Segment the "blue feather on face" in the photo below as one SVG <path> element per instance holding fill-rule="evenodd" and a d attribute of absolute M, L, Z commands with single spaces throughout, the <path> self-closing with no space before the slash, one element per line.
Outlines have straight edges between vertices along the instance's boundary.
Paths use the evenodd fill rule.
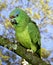
<path fill-rule="evenodd" d="M 20 12 L 20 11 L 17 10 L 14 15 L 14 16 L 18 16 Z"/>

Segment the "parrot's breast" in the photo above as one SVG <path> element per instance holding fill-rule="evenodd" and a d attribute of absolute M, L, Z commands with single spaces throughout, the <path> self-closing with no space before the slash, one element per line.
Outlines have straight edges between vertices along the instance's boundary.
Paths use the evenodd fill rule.
<path fill-rule="evenodd" d="M 28 31 L 28 26 L 27 26 L 24 31 L 20 32 L 19 33 L 16 29 L 16 37 L 17 39 L 21 44 L 22 45 L 27 48 L 31 48 L 31 44 L 32 44 Z"/>

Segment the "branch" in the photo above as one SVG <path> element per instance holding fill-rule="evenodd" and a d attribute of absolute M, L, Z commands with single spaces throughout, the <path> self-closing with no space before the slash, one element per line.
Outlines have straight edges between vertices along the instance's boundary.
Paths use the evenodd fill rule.
<path fill-rule="evenodd" d="M 27 52 L 27 49 L 22 46 L 18 43 L 17 44 L 17 49 L 15 51 L 16 54 L 27 60 L 30 64 L 35 65 L 51 65 L 49 64 L 48 64 L 37 56 L 38 55 L 33 54 L 29 52 Z M 5 46 L 3 45 L 14 44 L 7 39 L 8 38 L 4 38 L 0 36 L 0 45 Z"/>

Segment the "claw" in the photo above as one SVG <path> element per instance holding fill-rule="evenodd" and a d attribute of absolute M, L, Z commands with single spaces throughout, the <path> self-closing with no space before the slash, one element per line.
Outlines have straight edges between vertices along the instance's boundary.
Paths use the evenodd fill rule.
<path fill-rule="evenodd" d="M 27 52 L 29 52 L 33 53 L 33 50 L 29 49 L 27 49 Z"/>

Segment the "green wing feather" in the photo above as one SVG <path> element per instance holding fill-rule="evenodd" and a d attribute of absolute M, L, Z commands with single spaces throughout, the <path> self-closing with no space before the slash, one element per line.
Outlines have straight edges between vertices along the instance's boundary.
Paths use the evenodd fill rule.
<path fill-rule="evenodd" d="M 39 50 L 41 46 L 40 37 L 41 39 L 39 29 L 38 28 L 36 24 L 37 23 L 32 22 L 28 24 L 28 30 L 31 40 L 32 43 L 36 46 L 37 46 L 37 50 Z"/>

